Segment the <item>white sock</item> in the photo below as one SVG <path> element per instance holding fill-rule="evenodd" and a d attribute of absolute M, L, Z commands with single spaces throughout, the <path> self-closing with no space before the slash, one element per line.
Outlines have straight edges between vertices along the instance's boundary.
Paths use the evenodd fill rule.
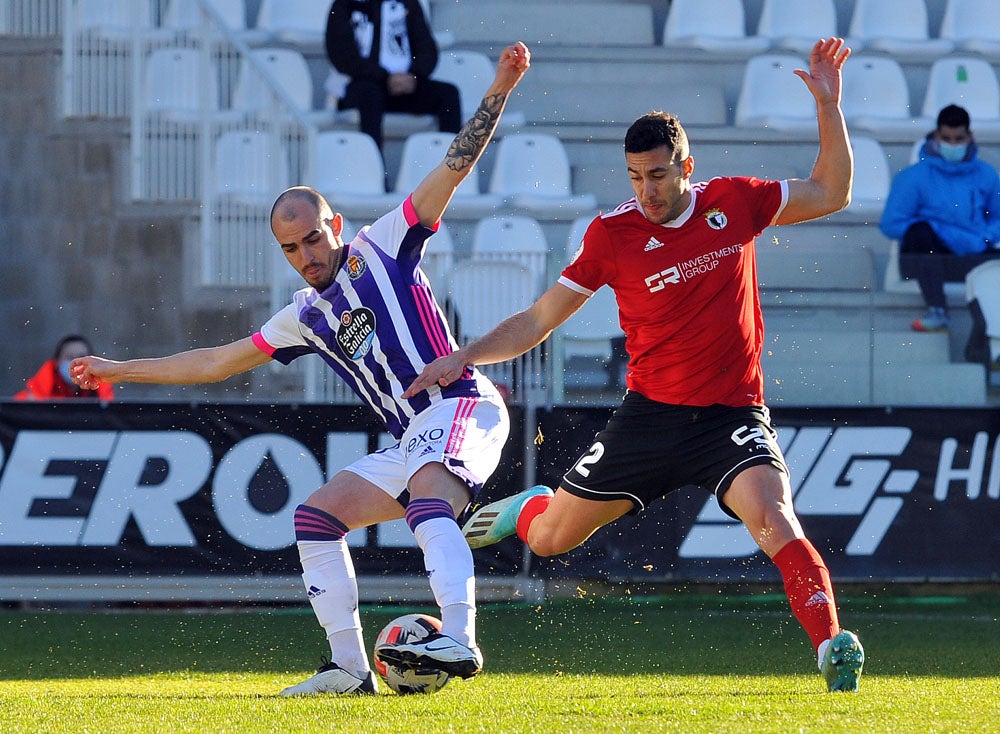
<path fill-rule="evenodd" d="M 348 672 L 364 679 L 371 670 L 364 645 L 358 608 L 358 593 L 354 566 L 346 540 L 336 541 L 299 541 L 297 545 L 303 570 L 302 578 L 314 612 L 328 639 L 331 651 L 331 660 Z"/>
<path fill-rule="evenodd" d="M 442 614 L 442 632 L 461 644 L 471 647 L 475 647 L 475 583 L 472 553 L 456 521 L 449 518 L 434 518 L 420 523 L 414 531 L 414 535 L 424 554 L 424 560 L 431 588 Z"/>
<path fill-rule="evenodd" d="M 817 650 L 818 658 L 818 667 L 822 669 L 823 662 L 825 655 L 827 649 L 831 643 L 832 639 L 828 639 L 820 644 Z"/>

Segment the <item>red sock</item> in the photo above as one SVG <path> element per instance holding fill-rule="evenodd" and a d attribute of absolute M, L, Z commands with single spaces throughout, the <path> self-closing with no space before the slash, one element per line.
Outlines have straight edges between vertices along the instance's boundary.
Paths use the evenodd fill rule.
<path fill-rule="evenodd" d="M 815 648 L 839 632 L 839 624 L 832 584 L 828 570 L 822 558 L 811 543 L 805 539 L 796 539 L 786 544 L 772 559 L 782 575 L 785 590 L 793 613 L 810 638 Z"/>
<path fill-rule="evenodd" d="M 547 508 L 552 499 L 552 495 L 536 495 L 525 502 L 519 514 L 516 525 L 516 532 L 518 537 L 527 544 L 527 535 L 529 527 L 532 521 Z"/>

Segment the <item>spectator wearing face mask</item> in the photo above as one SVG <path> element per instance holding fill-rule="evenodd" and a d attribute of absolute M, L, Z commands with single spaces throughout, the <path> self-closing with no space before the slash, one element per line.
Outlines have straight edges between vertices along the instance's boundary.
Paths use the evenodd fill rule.
<path fill-rule="evenodd" d="M 968 112 L 953 103 L 940 110 L 935 129 L 928 134 L 921 148 L 918 161 L 899 172 L 893 180 L 879 226 L 884 235 L 899 242 L 901 275 L 917 280 L 928 312 L 912 322 L 913 330 L 923 332 L 947 331 L 950 326 L 944 289 L 944 282 L 961 282 L 972 267 L 1000 253 L 1000 177 L 992 166 L 978 158 Z"/>
<path fill-rule="evenodd" d="M 69 366 L 73 359 L 86 356 L 92 353 L 92 348 L 86 338 L 76 334 L 63 337 L 58 343 L 53 358 L 43 363 L 37 372 L 26 381 L 25 388 L 13 396 L 15 400 L 55 400 L 81 398 L 97 398 L 103 400 L 112 400 L 114 396 L 113 388 L 110 384 L 101 382 L 96 389 L 82 389 L 73 382 L 69 374 Z"/>

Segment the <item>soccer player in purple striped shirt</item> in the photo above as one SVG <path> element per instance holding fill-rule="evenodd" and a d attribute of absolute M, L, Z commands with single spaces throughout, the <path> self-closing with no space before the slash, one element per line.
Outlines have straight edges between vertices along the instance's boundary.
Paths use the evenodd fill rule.
<path fill-rule="evenodd" d="M 433 667 L 467 679 L 480 671 L 484 660 L 476 642 L 473 558 L 456 520 L 498 465 L 509 430 L 508 414 L 497 388 L 474 367 L 452 384 L 405 399 L 401 396 L 426 365 L 458 348 L 419 262 L 457 188 L 473 168 L 493 134 L 508 97 L 529 67 L 530 53 L 520 41 L 502 51 L 494 79 L 474 115 L 459 132 L 443 160 L 398 207 L 365 228 L 349 243 L 342 241 L 343 219 L 318 191 L 302 185 L 287 190 L 276 199 L 271 214 L 271 228 L 288 261 L 309 285 L 250 337 L 214 348 L 190 350 L 162 358 L 115 361 L 89 356 L 74 360 L 70 371 L 77 384 L 88 390 L 103 382 L 187 384 L 219 381 L 275 360 L 285 364 L 304 354 L 318 354 L 382 420 L 398 444 L 358 459 L 321 487 L 294 511 L 294 524 L 304 583 L 314 611 L 329 640 L 332 658 L 312 677 L 281 692 L 285 695 L 374 693 L 378 688 L 365 651 L 357 607 L 358 593 L 353 564 L 345 537 L 350 530 L 405 517 L 423 553 L 432 591 L 441 609 L 442 633 L 417 643 L 389 645 L 377 651 L 387 662 L 404 667 Z"/>

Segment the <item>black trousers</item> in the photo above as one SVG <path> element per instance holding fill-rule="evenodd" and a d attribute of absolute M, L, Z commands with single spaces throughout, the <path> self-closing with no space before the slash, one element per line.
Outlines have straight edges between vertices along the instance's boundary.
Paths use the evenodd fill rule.
<path fill-rule="evenodd" d="M 360 117 L 360 131 L 373 138 L 379 149 L 383 150 L 383 117 L 386 112 L 398 112 L 420 115 L 428 114 L 436 116 L 439 131 L 457 133 L 461 128 L 462 122 L 459 90 L 454 84 L 418 77 L 415 92 L 404 95 L 389 95 L 384 83 L 365 79 L 355 79 L 348 83 L 344 96 L 338 103 L 339 110 L 358 109 Z"/>
<path fill-rule="evenodd" d="M 1000 257 L 1000 251 L 990 250 L 974 255 L 957 255 L 949 248 L 926 222 L 917 222 L 910 226 L 900 241 L 900 270 L 903 277 L 917 279 L 922 296 L 928 307 L 946 308 L 946 300 L 944 289 L 944 282 L 963 282 L 968 272 L 976 266 L 986 261 Z"/>

